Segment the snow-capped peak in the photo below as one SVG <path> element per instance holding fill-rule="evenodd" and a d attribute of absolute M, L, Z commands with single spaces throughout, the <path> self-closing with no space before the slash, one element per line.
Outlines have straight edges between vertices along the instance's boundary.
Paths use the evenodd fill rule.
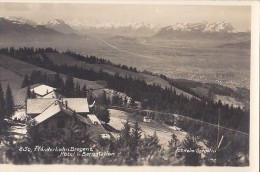
<path fill-rule="evenodd" d="M 65 23 L 63 20 L 59 19 L 55 19 L 48 21 L 47 24 L 49 27 L 54 27 L 62 24 L 66 24 Z"/>
<path fill-rule="evenodd" d="M 21 17 L 10 16 L 6 18 L 16 24 L 23 24 L 21 25 L 25 24 L 34 25 L 32 26 L 37 25 L 37 23 L 31 20 Z"/>
<path fill-rule="evenodd" d="M 217 22 L 219 23 L 215 23 L 210 25 L 203 30 L 206 32 L 225 32 L 229 33 L 231 32 L 235 32 L 234 28 L 233 27 L 230 23 L 226 22 Z"/>
<path fill-rule="evenodd" d="M 78 20 L 67 21 L 73 28 L 89 28 L 106 29 L 121 29 L 126 28 L 136 30 L 143 28 L 150 29 L 156 29 L 157 27 L 151 24 L 146 23 L 142 22 L 128 22 L 130 21 L 122 22 L 108 22 L 98 23 L 94 23 Z"/>
<path fill-rule="evenodd" d="M 142 22 L 123 22 L 119 23 L 104 23 L 98 24 L 92 27 L 95 27 L 101 29 L 101 28 L 104 29 L 123 29 L 125 28 L 134 30 L 145 29 L 150 29 L 154 30 L 158 28 L 157 27 L 151 24 L 146 23 Z"/>
<path fill-rule="evenodd" d="M 173 31 L 192 32 L 206 32 L 211 33 L 215 32 L 226 33 L 231 33 L 236 32 L 232 25 L 230 23 L 226 22 L 209 23 L 205 21 L 198 23 L 176 23 L 175 25 L 171 25 L 164 28 L 165 30 L 170 31 L 170 30 Z"/>

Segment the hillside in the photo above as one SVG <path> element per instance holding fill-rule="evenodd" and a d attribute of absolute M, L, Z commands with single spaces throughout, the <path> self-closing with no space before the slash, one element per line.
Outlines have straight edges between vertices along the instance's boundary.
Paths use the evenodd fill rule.
<path fill-rule="evenodd" d="M 157 76 L 155 76 L 139 73 L 133 72 L 128 70 L 124 70 L 120 68 L 105 64 L 90 64 L 76 60 L 76 59 L 66 54 L 54 53 L 47 53 L 46 55 L 56 64 L 66 64 L 70 66 L 76 66 L 81 67 L 87 69 L 92 69 L 96 71 L 103 70 L 103 71 L 113 75 L 118 72 L 120 76 L 131 76 L 131 77 L 136 79 L 143 80 L 147 83 L 150 84 L 160 85 L 163 88 L 170 88 L 171 86 L 168 81 L 165 80 Z M 179 88 L 173 87 L 174 88 L 175 88 L 177 94 L 182 94 L 188 97 L 192 97 L 192 95 L 181 90 Z"/>
<path fill-rule="evenodd" d="M 172 79 L 171 78 L 170 83 L 178 88 L 181 88 L 191 94 L 201 98 L 207 99 L 211 99 L 218 103 L 219 99 L 223 104 L 227 104 L 234 107 L 238 107 L 242 108 L 249 109 L 250 92 L 248 89 L 244 88 L 236 87 L 238 88 L 230 88 L 219 84 L 209 83 L 203 83 L 190 80 L 180 79 Z"/>
<path fill-rule="evenodd" d="M 15 101 L 16 102 L 21 102 L 21 101 L 24 97 L 25 90 L 20 88 L 24 77 L 26 75 L 30 76 L 31 72 L 35 70 L 40 70 L 38 71 L 46 72 L 47 75 L 51 75 L 55 74 L 55 72 L 45 69 L 36 66 L 13 58 L 5 55 L 0 54 L 0 80 L 3 88 L 6 88 L 7 84 L 9 83 L 12 89 Z M 104 85 L 101 85 L 99 81 L 91 81 L 74 78 L 74 82 L 77 83 L 77 82 L 82 85 L 86 85 L 87 89 L 101 89 L 104 88 Z M 66 75 L 62 75 L 62 76 L 65 80 Z M 100 90 L 96 90 L 100 93 Z"/>
<path fill-rule="evenodd" d="M 230 48 L 245 49 L 250 49 L 251 45 L 251 42 L 249 41 L 242 41 L 244 42 L 229 43 L 224 44 L 217 46 L 220 48 Z"/>
<path fill-rule="evenodd" d="M 142 129 L 142 137 L 145 135 L 154 135 L 152 134 L 156 131 L 157 134 L 161 144 L 163 144 L 164 148 L 168 146 L 168 142 L 170 141 L 172 133 L 173 133 L 177 136 L 180 141 L 183 141 L 187 133 L 182 131 L 177 131 L 172 129 L 168 126 L 166 124 L 162 124 L 155 121 L 148 123 L 143 122 L 141 116 L 137 116 L 134 114 L 118 110 L 114 109 L 109 109 L 110 113 L 111 113 L 109 125 L 118 130 L 120 130 L 123 128 L 123 124 L 127 121 L 129 121 L 131 125 L 134 125 L 135 121 L 139 121 L 139 125 Z"/>
<path fill-rule="evenodd" d="M 248 109 L 249 105 L 249 96 L 244 97 L 240 95 L 240 92 L 238 88 L 231 88 L 218 84 L 208 83 L 204 83 L 179 79 L 170 81 L 170 84 L 168 81 L 156 76 L 133 72 L 128 70 L 124 70 L 120 68 L 111 65 L 103 64 L 91 64 L 77 60 L 73 57 L 66 54 L 48 53 L 47 56 L 56 64 L 66 64 L 70 66 L 76 66 L 81 67 L 87 69 L 92 69 L 96 71 L 102 70 L 103 71 L 113 75 L 118 72 L 122 76 L 130 76 L 136 79 L 144 80 L 146 83 L 159 85 L 163 88 L 170 88 L 171 86 L 175 89 L 177 94 L 182 94 L 190 98 L 193 96 L 200 98 L 213 99 L 216 103 L 220 100 L 225 104 L 232 105 L 235 107 L 239 107 Z"/>
<path fill-rule="evenodd" d="M 64 23 L 63 25 L 51 25 L 51 23 L 48 25 L 39 25 L 32 21 L 22 18 L 18 18 L 14 17 L 6 19 L 7 18 L 0 17 L 0 45 L 22 45 L 26 46 L 30 45 L 34 46 L 34 47 L 38 45 L 39 47 L 48 45 L 49 46 L 53 44 L 56 45 L 70 45 L 70 43 L 75 42 L 79 43 L 86 40 L 86 36 L 80 36 L 76 34 L 77 32 Z"/>
<path fill-rule="evenodd" d="M 166 80 L 156 76 L 146 74 L 123 69 L 112 65 L 104 64 L 90 64 L 79 60 L 67 54 L 61 53 L 45 53 L 45 57 L 46 56 L 57 65 L 65 65 L 73 67 L 76 66 L 83 69 L 93 70 L 97 72 L 101 70 L 109 74 L 113 75 L 117 73 L 123 77 L 130 76 L 134 79 L 144 80 L 147 84 L 154 85 L 160 85 L 161 88 L 175 88 L 176 92 L 178 95 L 182 94 L 190 98 L 194 96 L 198 98 L 212 98 L 217 103 L 219 99 L 225 104 L 236 106 L 244 107 L 248 108 L 249 99 L 244 97 L 239 96 L 239 92 L 233 89 L 216 84 L 204 84 L 200 82 L 188 81 L 190 82 L 182 82 L 185 80 L 176 80 L 170 83 Z M 15 87 L 15 89 L 19 89 L 19 87 L 25 74 L 30 75 L 31 71 L 36 70 L 40 70 L 49 74 L 53 74 L 55 72 L 44 69 L 35 66 L 9 57 L 9 59 L 4 59 L 1 64 L 3 69 L 8 71 L 2 73 L 10 73 L 11 77 L 14 73 L 17 78 L 8 82 Z M 92 85 L 91 88 L 96 90 L 97 89 L 103 88 L 106 86 L 105 82 L 93 81 L 88 81 L 80 79 L 75 79 L 75 81 L 82 85 Z M 37 58 L 43 58 L 43 56 L 39 54 L 35 54 L 34 57 Z M 19 68 L 15 67 L 13 70 L 12 66 L 16 66 L 16 63 Z M 232 92 L 227 93 L 227 88 Z M 101 89 L 100 91 L 95 91 L 101 93 Z M 19 84 L 15 83 L 19 82 Z"/>

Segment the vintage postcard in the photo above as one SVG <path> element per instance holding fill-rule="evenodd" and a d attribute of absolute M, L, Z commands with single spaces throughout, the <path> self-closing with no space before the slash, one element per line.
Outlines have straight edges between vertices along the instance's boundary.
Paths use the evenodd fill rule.
<path fill-rule="evenodd" d="M 67 164 L 79 169 L 92 168 L 111 169 L 134 167 L 138 170 L 158 170 L 159 166 L 168 170 L 183 167 L 206 167 L 211 171 L 218 167 L 225 171 L 234 166 L 247 171 L 255 170 L 258 163 L 258 159 L 259 81 L 259 17 L 259 3 L 254 1 L 211 2 L 197 1 L 188 1 L 175 3 L 171 1 L 107 1 L 51 2 L 47 1 L 35 2 L 0 2 L 0 171 L 22 166 L 30 170 L 43 166 L 53 169 L 55 164 L 67 172 Z"/>

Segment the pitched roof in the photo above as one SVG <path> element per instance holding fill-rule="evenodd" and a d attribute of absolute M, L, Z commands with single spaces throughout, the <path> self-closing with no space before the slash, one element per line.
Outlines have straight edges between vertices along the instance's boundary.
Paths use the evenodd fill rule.
<path fill-rule="evenodd" d="M 38 95 L 43 96 L 55 90 L 55 88 L 48 86 L 43 84 L 43 85 L 38 86 L 30 90 L 33 91 Z"/>
<path fill-rule="evenodd" d="M 37 98 L 35 99 L 27 99 L 27 104 L 26 111 L 27 109 L 27 114 L 39 114 L 41 113 L 54 103 L 57 99 L 53 98 Z M 72 109 L 70 110 L 75 110 L 76 113 L 88 113 L 89 111 L 88 103 L 87 98 L 62 98 L 64 105 L 66 100 L 68 104 L 68 108 Z"/>
<path fill-rule="evenodd" d="M 89 112 L 89 107 L 87 98 L 63 98 L 64 103 L 66 100 L 68 104 L 68 106 L 69 108 L 76 111 L 78 113 L 84 113 Z"/>
<path fill-rule="evenodd" d="M 55 92 L 56 91 L 51 91 L 53 92 L 50 92 L 40 98 L 57 98 L 57 96 Z"/>
<path fill-rule="evenodd" d="M 34 118 L 34 119 L 36 123 L 36 125 L 42 122 L 56 114 L 61 111 L 61 107 L 60 107 L 59 103 L 55 103 L 55 102 L 52 104 L 44 111 L 39 115 Z"/>
<path fill-rule="evenodd" d="M 86 118 L 87 117 L 84 117 L 78 114 L 75 114 L 77 119 L 82 122 L 88 125 L 89 125 L 89 123 Z M 61 110 L 67 114 L 71 116 L 75 115 L 74 114 L 74 112 L 70 111 L 72 110 L 67 109 L 63 106 L 61 106 Z"/>
<path fill-rule="evenodd" d="M 37 126 L 39 124 L 46 120 L 62 111 L 65 114 L 72 116 L 75 115 L 76 119 L 77 119 L 87 125 L 89 125 L 89 123 L 86 118 L 78 114 L 74 114 L 74 112 L 68 109 L 66 109 L 62 104 L 61 106 L 61 102 L 56 100 L 55 102 L 54 102 L 45 110 L 39 115 L 34 118 L 34 119 L 36 123 Z"/>
<path fill-rule="evenodd" d="M 94 124 L 96 122 L 99 124 L 101 124 L 97 117 L 95 116 L 97 115 L 90 114 L 92 115 L 89 114 L 88 116 L 92 123 Z"/>

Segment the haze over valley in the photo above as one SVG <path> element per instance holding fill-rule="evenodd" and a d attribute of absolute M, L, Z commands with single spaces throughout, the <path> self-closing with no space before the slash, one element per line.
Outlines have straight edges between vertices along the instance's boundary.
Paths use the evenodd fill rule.
<path fill-rule="evenodd" d="M 85 27 L 84 33 L 79 28 L 71 26 L 61 19 L 56 19 L 49 21 L 44 25 L 37 25 L 36 22 L 24 18 L 12 17 L 8 19 L 1 18 L 1 46 L 4 47 L 11 45 L 16 47 L 23 46 L 48 47 L 49 46 L 56 48 L 62 51 L 69 49 L 84 55 L 93 55 L 102 58 L 108 59 L 117 64 L 123 64 L 134 67 L 141 71 L 146 70 L 154 73 L 163 74 L 170 78 L 189 79 L 204 82 L 217 83 L 231 87 L 244 87 L 249 88 L 250 47 L 250 32 L 237 32 L 230 23 L 225 22 L 213 23 L 206 22 L 185 24 L 177 24 L 159 28 L 149 27 L 150 25 L 141 24 L 136 26 L 132 24 L 115 26 L 114 25 L 94 27 Z M 142 31 L 150 36 L 142 34 Z"/>
<path fill-rule="evenodd" d="M 127 165 L 235 166 L 249 166 L 250 93 L 251 11 L 250 6 L 240 6 L 140 4 L 46 3 L 0 3 L 0 138 L 4 140 L 0 145 L 0 163 L 29 164 L 45 163 L 66 164 Z M 20 146 L 33 147 L 40 144 L 56 148 L 76 146 L 80 148 L 93 148 L 86 157 L 81 157 L 79 152 L 63 152 L 59 155 L 55 152 L 33 151 L 29 153 L 20 151 Z"/>

